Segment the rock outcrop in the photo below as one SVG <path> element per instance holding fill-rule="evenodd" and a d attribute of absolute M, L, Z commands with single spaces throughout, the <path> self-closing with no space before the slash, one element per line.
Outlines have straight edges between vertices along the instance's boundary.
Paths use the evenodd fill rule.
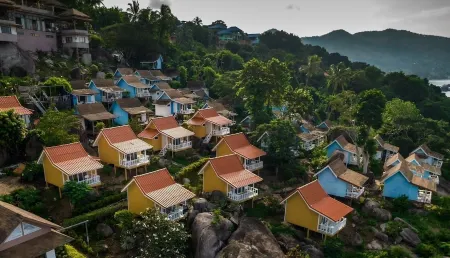
<path fill-rule="evenodd" d="M 233 226 L 232 222 L 227 219 L 223 218 L 216 222 L 214 222 L 214 216 L 210 213 L 201 213 L 196 216 L 192 225 L 192 236 L 193 246 L 195 250 L 195 258 L 208 258 L 215 257 L 220 250 L 225 246 L 227 241 L 231 235 L 233 231 Z"/>
<path fill-rule="evenodd" d="M 365 203 L 363 207 L 363 212 L 376 218 L 382 221 L 388 221 L 392 219 L 392 217 L 391 213 L 387 210 L 381 208 L 379 203 L 373 200 L 368 199 Z"/>
<path fill-rule="evenodd" d="M 12 75 L 22 77 L 22 76 L 31 75 L 35 73 L 35 64 L 33 59 L 31 55 L 27 52 L 18 47 L 16 44 L 7 42 L 0 42 L 0 72 L 5 75 Z"/>
<path fill-rule="evenodd" d="M 409 228 L 402 228 L 404 229 L 400 232 L 400 236 L 401 236 L 403 241 L 413 247 L 415 247 L 421 243 L 421 241 L 418 235 L 414 231 Z"/>
<path fill-rule="evenodd" d="M 235 231 L 229 239 L 229 244 L 224 248 L 220 252 L 216 257 L 225 258 L 251 258 L 255 257 L 268 258 L 280 258 L 285 256 L 272 233 L 268 230 L 266 226 L 259 221 L 253 218 L 248 218 L 246 217 L 241 219 L 238 229 Z"/>

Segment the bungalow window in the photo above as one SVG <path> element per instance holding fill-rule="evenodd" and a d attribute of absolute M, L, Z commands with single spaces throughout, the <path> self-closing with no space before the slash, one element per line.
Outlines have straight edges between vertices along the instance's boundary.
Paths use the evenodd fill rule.
<path fill-rule="evenodd" d="M 32 20 L 31 21 L 32 30 L 38 30 L 38 24 L 37 20 L 34 19 Z"/>
<path fill-rule="evenodd" d="M 22 22 L 22 21 L 21 17 L 15 17 L 15 23 L 18 25 L 23 25 Z"/>
<path fill-rule="evenodd" d="M 234 194 L 241 194 L 245 192 L 245 191 L 244 187 L 239 187 L 241 188 L 236 188 L 233 190 Z"/>
<path fill-rule="evenodd" d="M 127 161 L 130 161 L 138 159 L 137 158 L 137 153 L 133 153 L 131 154 L 127 154 Z"/>
<path fill-rule="evenodd" d="M 22 237 L 22 236 L 30 234 L 37 231 L 41 229 L 41 228 L 38 227 L 27 223 L 25 222 L 21 222 L 8 237 L 5 241 L 5 243 L 16 239 Z"/>
<path fill-rule="evenodd" d="M 11 27 L 1 26 L 0 28 L 0 32 L 6 34 L 12 34 L 11 29 Z"/>

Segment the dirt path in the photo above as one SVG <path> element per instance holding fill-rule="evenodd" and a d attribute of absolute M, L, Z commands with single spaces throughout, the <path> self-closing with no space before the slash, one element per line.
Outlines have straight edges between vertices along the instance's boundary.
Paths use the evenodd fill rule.
<path fill-rule="evenodd" d="M 0 195 L 5 195 L 9 194 L 15 190 L 20 189 L 25 187 L 24 185 L 20 183 L 20 177 L 15 177 L 7 176 L 9 177 L 4 177 L 0 178 Z"/>

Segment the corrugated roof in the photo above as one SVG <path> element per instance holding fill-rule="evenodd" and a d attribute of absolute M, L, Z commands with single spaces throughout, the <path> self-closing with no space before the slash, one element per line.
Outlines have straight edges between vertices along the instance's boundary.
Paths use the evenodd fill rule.
<path fill-rule="evenodd" d="M 70 81 L 70 83 L 72 87 L 73 90 L 80 89 L 87 89 L 88 87 L 87 82 L 83 80 L 72 80 L 74 81 Z"/>
<path fill-rule="evenodd" d="M 330 197 L 324 190 L 321 186 L 317 180 L 312 182 L 301 187 L 297 188 L 297 192 L 301 195 L 309 207 L 319 213 L 336 222 L 343 218 L 348 214 L 354 210 L 350 207 Z"/>
<path fill-rule="evenodd" d="M 103 168 L 103 165 L 92 158 L 85 150 L 79 141 L 78 143 L 74 143 L 62 145 L 51 147 L 45 147 L 43 151 L 49 160 L 54 166 L 58 168 L 64 173 L 70 175 L 86 172 Z"/>
<path fill-rule="evenodd" d="M 217 111 L 212 108 L 209 108 L 205 109 L 199 109 L 194 115 L 187 123 L 191 125 L 200 125 L 204 123 L 207 121 L 214 124 L 219 125 L 228 125 L 232 123 L 232 121 L 227 118 L 223 116 L 218 114 Z"/>
<path fill-rule="evenodd" d="M 163 129 L 162 133 L 172 138 L 177 139 L 184 137 L 194 136 L 194 133 L 180 126 L 175 128 L 164 130 Z"/>
<path fill-rule="evenodd" d="M 148 70 L 138 70 L 135 72 L 138 72 L 141 77 L 152 81 L 157 80 L 157 78 L 151 74 L 152 73 Z"/>
<path fill-rule="evenodd" d="M 417 176 L 413 176 L 411 183 L 421 188 L 426 189 L 430 191 L 436 192 L 437 190 L 436 182 L 435 184 L 434 181 L 425 179 L 422 178 Z"/>
<path fill-rule="evenodd" d="M 174 89 L 165 89 L 164 91 L 170 99 L 174 100 L 178 98 L 183 98 L 182 92 L 181 94 L 178 90 Z"/>
<path fill-rule="evenodd" d="M 205 82 L 201 81 L 188 81 L 187 84 L 187 88 L 191 89 L 192 90 L 198 90 L 204 88 L 205 88 Z"/>
<path fill-rule="evenodd" d="M 266 152 L 252 145 L 248 140 L 246 136 L 242 133 L 238 133 L 238 134 L 229 135 L 222 137 L 224 138 L 220 141 L 225 141 L 225 142 L 230 148 L 235 153 L 248 159 L 253 159 L 266 155 Z M 219 142 L 217 146 L 216 147 L 221 143 Z"/>
<path fill-rule="evenodd" d="M 341 146 L 343 148 L 347 151 L 352 152 L 350 153 L 356 154 L 357 151 L 356 150 L 357 147 L 353 144 L 349 143 L 343 135 L 340 135 L 339 137 L 335 139 Z M 362 149 L 360 149 L 359 153 L 362 154 Z"/>
<path fill-rule="evenodd" d="M 122 79 L 129 85 L 133 87 L 142 89 L 143 88 L 150 88 L 151 86 L 145 84 L 140 81 L 139 77 L 132 75 L 128 75 L 130 76 L 123 76 Z"/>
<path fill-rule="evenodd" d="M 107 120 L 116 118 L 116 116 L 108 112 L 105 108 L 101 103 L 93 103 L 89 104 L 81 104 L 77 105 L 77 109 L 80 115 L 84 118 L 90 121 L 94 121 Z"/>
<path fill-rule="evenodd" d="M 425 144 L 423 144 L 420 146 L 415 151 L 420 148 L 429 156 L 431 156 L 436 158 L 442 160 L 444 159 L 444 155 L 433 151 Z"/>
<path fill-rule="evenodd" d="M 59 14 L 58 16 L 62 18 L 66 18 L 75 20 L 90 21 L 91 21 L 91 18 L 87 15 L 77 10 L 72 8 L 73 9 L 69 9 Z M 47 1 L 49 0 L 45 0 Z M 53 1 L 55 0 L 51 0 Z"/>
<path fill-rule="evenodd" d="M 151 113 L 153 112 L 149 109 L 143 106 L 138 98 L 124 98 L 116 100 L 117 104 L 126 112 L 132 115 L 135 115 L 145 113 Z"/>
<path fill-rule="evenodd" d="M 140 152 L 145 150 L 149 150 L 153 147 L 140 139 L 132 139 L 134 140 L 123 141 L 125 142 L 120 142 L 112 144 L 115 148 L 122 152 L 122 153 L 129 154 Z"/>
<path fill-rule="evenodd" d="M 245 169 L 244 168 L 238 156 L 234 154 L 210 159 L 209 162 L 216 173 L 223 180 L 234 187 L 237 188 L 257 183 L 262 181 L 263 179 L 255 174 Z"/>
<path fill-rule="evenodd" d="M 168 90 L 172 89 L 170 85 L 166 82 L 158 82 L 154 84 L 157 85 L 159 89 L 164 90 Z"/>
<path fill-rule="evenodd" d="M 335 160 L 331 161 L 328 165 L 335 175 L 342 180 L 346 182 L 359 187 L 363 187 L 363 185 L 367 182 L 369 178 L 366 176 L 347 168 L 347 167 L 342 160 L 343 159 L 333 159 Z"/>
<path fill-rule="evenodd" d="M 191 192 L 175 182 L 166 168 L 162 169 L 134 177 L 133 179 L 136 184 L 144 195 L 148 196 L 152 200 L 162 207 L 167 208 L 184 202 L 195 197 L 195 194 Z"/>
<path fill-rule="evenodd" d="M 34 112 L 33 111 L 22 106 L 16 96 L 0 96 L 0 112 L 6 112 L 4 111 L 14 110 L 14 114 L 15 113 L 19 115 L 30 115 Z"/>
<path fill-rule="evenodd" d="M 117 72 L 118 70 L 119 72 L 122 76 L 133 75 L 134 71 L 133 68 L 117 68 Z"/>
<path fill-rule="evenodd" d="M 181 104 L 192 104 L 196 102 L 194 100 L 189 98 L 181 97 L 182 98 L 178 98 L 172 99 L 173 101 Z"/>

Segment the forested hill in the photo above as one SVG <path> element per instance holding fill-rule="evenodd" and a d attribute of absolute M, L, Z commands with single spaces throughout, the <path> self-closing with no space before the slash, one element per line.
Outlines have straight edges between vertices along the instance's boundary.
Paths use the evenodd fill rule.
<path fill-rule="evenodd" d="M 450 56 L 450 38 L 418 34 L 403 30 L 388 29 L 383 31 L 370 31 L 351 34 L 343 30 L 337 30 L 322 36 L 302 38 L 302 41 L 306 44 L 317 45 L 325 48 L 329 52 L 336 52 L 349 57 L 350 60 L 364 62 L 374 65 L 387 72 L 398 71 L 402 71 L 408 74 L 413 74 L 432 79 L 441 79 L 450 77 L 450 68 L 449 64 Z"/>

